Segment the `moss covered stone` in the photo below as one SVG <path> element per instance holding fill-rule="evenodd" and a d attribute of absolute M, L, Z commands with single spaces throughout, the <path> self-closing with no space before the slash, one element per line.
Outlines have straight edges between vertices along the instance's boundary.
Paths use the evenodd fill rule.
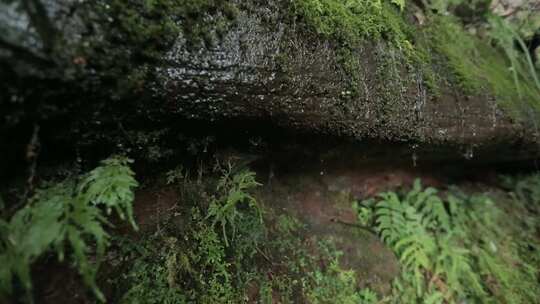
<path fill-rule="evenodd" d="M 432 49 L 444 57 L 446 67 L 455 77 L 454 82 L 462 88 L 467 94 L 490 94 L 497 98 L 500 104 L 515 118 L 527 122 L 534 122 L 539 118 L 540 104 L 540 95 L 532 80 L 525 75 L 520 75 L 514 79 L 510 63 L 502 52 L 488 42 L 468 33 L 456 19 L 448 16 L 438 16 L 433 19 L 428 31 Z"/>
<path fill-rule="evenodd" d="M 352 97 L 358 94 L 360 77 L 359 72 L 360 68 L 355 48 L 359 45 L 380 41 L 386 43 L 388 48 L 394 48 L 400 53 L 399 57 L 405 64 L 418 70 L 422 73 L 428 88 L 437 91 L 437 86 L 431 65 L 429 53 L 422 47 L 417 47 L 418 34 L 414 26 L 407 22 L 400 6 L 396 5 L 396 1 L 376 1 L 356 0 L 350 1 L 328 0 L 295 0 L 292 7 L 296 15 L 314 31 L 325 38 L 334 41 L 337 45 L 337 59 L 343 69 L 350 79 L 350 91 L 353 92 Z M 396 59 L 391 62 L 384 62 L 385 67 L 396 64 Z"/>
<path fill-rule="evenodd" d="M 448 59 L 451 55 L 461 61 L 460 44 L 431 32 L 433 25 L 418 27 L 408 20 L 411 8 L 402 13 L 391 1 L 284 0 L 266 1 L 183 1 L 161 0 L 99 1 L 75 3 L 73 35 L 66 31 L 66 50 L 74 50 L 60 59 L 80 72 L 75 79 L 54 78 L 57 90 L 41 79 L 25 82 L 21 92 L 37 83 L 44 90 L 34 89 L 28 100 L 63 112 L 45 117 L 41 108 L 32 112 L 42 124 L 42 130 L 51 117 L 71 125 L 63 135 L 70 144 L 81 137 L 85 145 L 112 143 L 143 151 L 137 141 L 125 134 L 163 134 L 153 137 L 152 147 L 164 143 L 167 152 L 178 143 L 177 134 L 185 130 L 182 122 L 198 120 L 214 132 L 223 121 L 240 125 L 275 126 L 288 130 L 360 140 L 416 141 L 422 143 L 450 145 L 495 145 L 493 137 L 506 146 L 529 136 L 504 116 L 488 94 L 465 96 L 449 77 L 448 72 L 461 66 Z M 441 85 L 441 98 L 428 93 L 426 89 Z M 455 54 L 443 48 L 457 47 Z M 61 133 L 51 127 L 54 137 Z"/>
<path fill-rule="evenodd" d="M 527 75 L 519 75 L 512 77 L 513 73 L 503 53 L 494 47 L 490 43 L 468 33 L 454 17 L 429 14 L 428 25 L 423 28 L 418 28 L 406 20 L 407 13 L 403 14 L 391 1 L 376 1 L 354 0 L 350 1 L 328 0 L 295 0 L 292 5 L 293 11 L 310 29 L 323 37 L 336 43 L 337 61 L 350 79 L 350 90 L 357 96 L 360 78 L 359 72 L 361 68 L 355 54 L 355 47 L 367 41 L 383 41 L 390 48 L 395 48 L 399 51 L 400 63 L 394 59 L 388 62 L 381 62 L 378 71 L 379 77 L 386 81 L 396 80 L 397 75 L 384 75 L 393 71 L 396 64 L 404 64 L 420 74 L 425 85 L 434 96 L 441 95 L 441 86 L 457 86 L 467 95 L 490 95 L 496 97 L 499 102 L 514 118 L 529 122 L 538 120 L 540 111 L 539 92 L 534 83 Z M 434 58 L 441 59 L 442 63 L 434 62 Z"/>

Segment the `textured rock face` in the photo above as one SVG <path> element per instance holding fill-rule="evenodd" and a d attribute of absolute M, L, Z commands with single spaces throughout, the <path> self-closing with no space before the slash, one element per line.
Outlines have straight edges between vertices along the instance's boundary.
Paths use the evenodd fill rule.
<path fill-rule="evenodd" d="M 384 42 L 366 41 L 355 48 L 352 56 L 357 75 L 352 77 L 338 60 L 339 55 L 333 42 L 323 39 L 309 31 L 299 22 L 287 20 L 282 14 L 283 1 L 267 1 L 263 5 L 255 1 L 240 8 L 232 26 L 218 39 L 217 29 L 210 29 L 208 37 L 213 37 L 213 43 L 193 45 L 181 34 L 165 54 L 162 62 L 144 66 L 156 76 L 152 81 L 145 81 L 141 89 L 151 96 L 152 104 L 160 108 L 159 114 L 169 118 L 223 121 L 261 120 L 292 130 L 347 138 L 359 141 L 366 139 L 397 142 L 410 141 L 412 145 L 443 147 L 448 150 L 467 147 L 477 150 L 492 151 L 504 146 L 509 153 L 499 155 L 505 159 L 535 157 L 538 150 L 535 132 L 511 121 L 491 96 L 465 96 L 459 89 L 446 84 L 436 96 L 426 86 L 422 71 L 407 63 L 401 51 Z M 85 30 L 76 31 L 78 21 L 71 20 L 68 39 L 84 45 L 85 39 L 103 40 L 101 32 L 81 34 Z M 57 13 L 62 11 L 62 1 L 46 1 Z M 74 58 L 70 61 L 75 65 L 80 65 L 93 58 Z M 25 40 L 21 47 L 29 49 L 36 47 Z M 0 44 L 0 55 L 10 52 Z M 105 49 L 99 56 L 108 56 Z M 57 76 L 57 81 L 62 83 L 62 76 Z M 66 52 L 70 57 L 77 52 Z M 24 78 L 24 71 L 17 76 Z M 11 51 L 10 56 L 18 56 Z M 492 155 L 495 160 L 500 156 Z"/>
<path fill-rule="evenodd" d="M 355 50 L 354 59 L 358 61 L 359 76 L 354 85 L 358 95 L 351 94 L 350 80 L 336 59 L 338 55 L 332 43 L 318 38 L 302 29 L 280 21 L 279 10 L 263 7 L 250 12 L 240 12 L 238 24 L 228 32 L 220 43 L 210 48 L 189 49 L 181 38 L 167 54 L 167 66 L 159 69 L 160 79 L 157 84 L 157 91 L 163 93 L 169 109 L 186 116 L 205 119 L 236 118 L 248 117 L 269 119 L 280 125 L 297 129 L 353 138 L 359 140 L 366 138 L 396 141 L 410 140 L 422 143 L 453 145 L 491 146 L 501 144 L 509 145 L 521 141 L 535 142 L 524 128 L 512 122 L 497 105 L 495 99 L 488 96 L 466 96 L 457 88 L 445 87 L 439 96 L 435 96 L 425 87 L 422 72 L 406 65 L 403 55 L 397 50 L 382 42 L 375 43 L 367 41 Z"/>

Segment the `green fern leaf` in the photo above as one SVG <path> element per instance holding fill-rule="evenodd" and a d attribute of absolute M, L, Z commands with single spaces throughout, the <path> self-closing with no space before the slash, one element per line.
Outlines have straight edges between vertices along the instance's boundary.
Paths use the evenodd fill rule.
<path fill-rule="evenodd" d="M 30 270 L 31 264 L 46 251 L 55 250 L 60 261 L 64 258 L 64 246 L 68 245 L 74 262 L 88 287 L 92 289 L 100 302 L 105 300 L 95 281 L 98 264 L 109 244 L 109 236 L 102 227 L 109 224 L 96 205 L 102 205 L 108 208 L 116 208 L 119 215 L 126 214 L 135 228 L 132 212 L 133 189 L 137 184 L 133 177 L 133 172 L 126 166 L 130 161 L 124 158 L 112 158 L 103 162 L 101 166 L 92 171 L 78 184 L 73 180 L 68 180 L 37 192 L 24 207 L 16 212 L 9 221 L 0 221 L 1 238 L 0 247 L 0 259 L 3 263 L 0 273 L 0 291 L 10 294 L 14 277 L 18 278 L 28 292 L 32 289 Z M 95 247 L 95 262 L 90 263 L 88 257 L 92 254 Z"/>

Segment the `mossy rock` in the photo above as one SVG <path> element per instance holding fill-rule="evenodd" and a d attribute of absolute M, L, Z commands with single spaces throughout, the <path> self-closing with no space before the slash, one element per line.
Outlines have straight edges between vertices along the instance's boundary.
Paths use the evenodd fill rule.
<path fill-rule="evenodd" d="M 17 134 L 37 120 L 50 134 L 52 143 L 59 137 L 72 144 L 75 138 L 83 138 L 87 147 L 105 142 L 129 145 L 124 133 L 137 132 L 177 133 L 183 122 L 196 120 L 209 123 L 254 121 L 295 132 L 322 135 L 361 142 L 367 139 L 379 141 L 406 142 L 459 158 L 465 148 L 484 151 L 495 159 L 513 160 L 537 157 L 537 130 L 513 112 L 514 88 L 505 76 L 503 56 L 481 43 L 473 43 L 474 47 L 483 46 L 477 55 L 467 43 L 463 56 L 447 34 L 459 34 L 459 27 L 443 20 L 423 28 L 413 22 L 411 8 L 403 12 L 389 1 L 358 1 L 356 6 L 346 7 L 336 0 L 284 1 L 225 1 L 215 0 L 178 2 L 166 0 L 68 3 L 60 0 L 43 1 L 58 33 L 57 44 L 48 51 L 23 44 L 15 47 L 28 51 L 21 54 L 2 46 L 1 61 L 8 67 L 2 74 L 3 101 L 1 108 L 10 122 L 2 125 L 2 134 Z M 59 132 L 51 122 L 62 121 L 71 127 Z M 498 65 L 477 64 L 475 60 L 486 56 Z M 7 24 L 15 33 L 26 34 L 19 28 Z M 509 152 L 490 155 L 503 147 Z M 463 34 L 463 41 L 475 39 Z M 484 70 L 489 84 L 484 86 Z"/>

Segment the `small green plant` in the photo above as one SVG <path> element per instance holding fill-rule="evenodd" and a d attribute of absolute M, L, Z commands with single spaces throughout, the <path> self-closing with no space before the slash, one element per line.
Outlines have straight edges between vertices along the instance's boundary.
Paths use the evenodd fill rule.
<path fill-rule="evenodd" d="M 221 195 L 211 201 L 208 211 L 207 218 L 212 218 L 212 225 L 220 224 L 226 246 L 230 245 L 229 244 L 227 229 L 228 226 L 231 230 L 231 235 L 234 240 L 236 232 L 236 221 L 240 214 L 238 210 L 241 204 L 246 204 L 248 208 L 252 208 L 257 214 L 262 223 L 262 217 L 261 210 L 255 198 L 249 192 L 251 189 L 261 185 L 255 181 L 255 173 L 247 170 L 242 170 L 234 174 L 233 166 L 229 163 L 227 168 L 224 172 L 218 183 L 217 190 Z"/>
<path fill-rule="evenodd" d="M 373 209 L 368 206 L 370 206 L 374 203 L 372 199 L 368 201 L 363 202 L 368 204 L 366 205 L 361 205 L 356 201 L 354 201 L 352 206 L 353 210 L 355 210 L 357 214 L 357 219 L 360 225 L 364 226 L 368 226 L 372 224 L 373 216 Z"/>
<path fill-rule="evenodd" d="M 0 288 L 3 293 L 11 293 L 14 281 L 20 282 L 26 291 L 30 292 L 32 287 L 31 266 L 38 258 L 51 251 L 56 253 L 60 261 L 65 260 L 65 253 L 69 252 L 85 283 L 92 289 L 99 300 L 105 300 L 96 283 L 95 278 L 99 264 L 110 242 L 110 238 L 104 227 L 109 224 L 102 210 L 102 207 L 108 215 L 114 210 L 118 216 L 129 221 L 136 230 L 131 204 L 134 197 L 133 190 L 138 185 L 129 166 L 130 160 L 123 157 L 115 157 L 102 161 L 102 165 L 77 180 L 69 180 L 38 190 L 22 209 L 18 210 L 9 220 L 0 220 Z M 91 262 L 90 256 L 95 256 L 95 262 Z"/>
<path fill-rule="evenodd" d="M 368 288 L 359 290 L 357 286 L 356 271 L 343 269 L 340 263 L 340 258 L 344 253 L 335 248 L 334 242 L 330 239 L 319 242 L 318 246 L 320 258 L 326 263 L 326 266 L 320 267 L 315 267 L 315 270 L 307 274 L 307 277 L 302 279 L 307 299 L 309 303 L 318 304 L 327 303 L 362 304 L 372 304 L 377 303 L 378 299 L 377 295 Z"/>
<path fill-rule="evenodd" d="M 379 303 L 378 297 L 377 294 L 370 289 L 369 288 L 365 288 L 361 290 L 360 290 L 359 294 L 361 302 L 361 303 L 366 304 L 374 304 Z"/>
<path fill-rule="evenodd" d="M 323 250 L 325 255 L 328 255 L 329 261 L 329 265 L 323 269 L 318 269 L 308 275 L 309 279 L 304 281 L 306 281 L 305 285 L 307 299 L 311 303 L 317 304 L 322 303 L 343 303 L 347 304 L 360 303 L 360 295 L 356 289 L 356 280 L 354 271 L 348 271 L 341 268 L 339 262 L 339 257 L 344 253 L 334 250 L 336 249 L 329 250 L 327 243 L 321 243 L 319 247 Z"/>
<path fill-rule="evenodd" d="M 361 298 L 356 289 L 356 280 L 354 271 L 347 271 L 340 268 L 338 259 L 334 259 L 324 271 L 319 270 L 311 274 L 313 277 L 313 282 L 314 286 L 310 288 L 307 294 L 307 298 L 310 303 L 318 304 L 321 303 L 341 303 L 348 304 L 359 303 Z"/>
<path fill-rule="evenodd" d="M 167 185 L 171 185 L 180 182 L 187 180 L 188 180 L 189 176 L 189 171 L 184 169 L 182 166 L 180 166 L 176 168 L 167 172 L 166 175 L 166 181 Z"/>
<path fill-rule="evenodd" d="M 134 244 L 132 240 L 122 243 L 122 250 L 129 252 L 126 256 L 136 253 L 140 255 L 130 266 L 130 271 L 126 274 L 121 275 L 122 281 L 135 282 L 118 302 L 123 303 L 148 304 L 175 303 L 186 303 L 186 298 L 176 280 L 176 273 L 179 261 L 177 254 L 177 240 L 172 237 L 161 242 L 157 239 L 149 239 L 160 243 L 162 250 L 156 251 L 145 242 Z"/>

